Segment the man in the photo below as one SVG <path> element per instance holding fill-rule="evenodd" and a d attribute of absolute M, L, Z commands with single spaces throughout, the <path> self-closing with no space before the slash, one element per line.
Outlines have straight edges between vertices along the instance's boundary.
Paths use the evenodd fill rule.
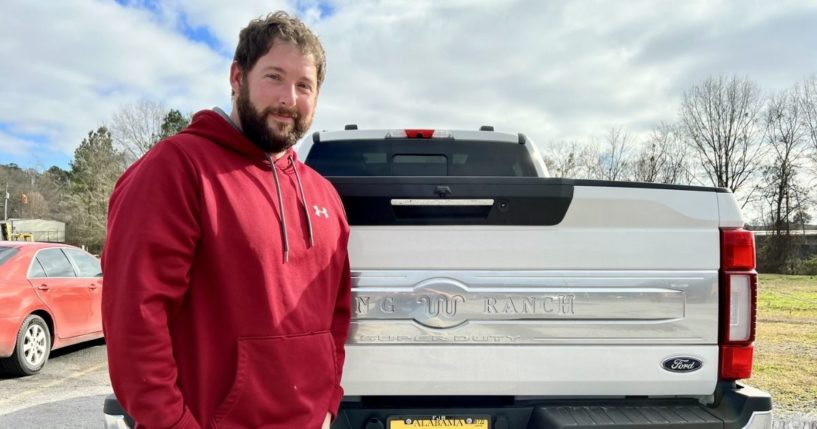
<path fill-rule="evenodd" d="M 309 129 L 325 69 L 324 52 L 316 36 L 299 20 L 280 12 L 252 21 L 242 32 L 229 75 L 234 98 L 230 116 L 217 109 L 196 113 L 188 129 L 158 144 L 121 177 L 111 197 L 107 241 L 103 256 L 105 279 L 103 314 L 111 379 L 117 398 L 141 428 L 328 428 L 342 396 L 340 380 L 350 315 L 349 267 L 346 249 L 349 229 L 340 200 L 330 183 L 297 160 L 291 146 Z"/>

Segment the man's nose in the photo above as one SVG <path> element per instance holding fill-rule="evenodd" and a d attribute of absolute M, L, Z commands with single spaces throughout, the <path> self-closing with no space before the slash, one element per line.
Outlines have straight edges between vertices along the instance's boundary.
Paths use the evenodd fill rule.
<path fill-rule="evenodd" d="M 285 85 L 281 88 L 281 92 L 279 94 L 279 104 L 285 106 L 290 107 L 295 106 L 297 97 L 295 85 Z"/>

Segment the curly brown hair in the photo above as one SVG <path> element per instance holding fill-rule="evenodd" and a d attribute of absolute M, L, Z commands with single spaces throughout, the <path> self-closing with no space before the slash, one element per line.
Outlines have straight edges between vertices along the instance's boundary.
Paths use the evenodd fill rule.
<path fill-rule="evenodd" d="M 244 73 L 251 70 L 261 56 L 267 53 L 276 40 L 291 43 L 298 47 L 303 55 L 312 55 L 317 69 L 317 84 L 319 88 L 324 80 L 326 67 L 325 52 L 318 38 L 301 20 L 282 11 L 268 14 L 265 18 L 254 19 L 240 32 L 238 44 L 233 59 Z"/>

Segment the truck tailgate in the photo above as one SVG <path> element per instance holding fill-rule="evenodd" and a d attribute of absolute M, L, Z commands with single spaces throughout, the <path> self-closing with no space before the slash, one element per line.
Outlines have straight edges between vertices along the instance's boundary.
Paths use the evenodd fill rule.
<path fill-rule="evenodd" d="M 353 318 L 343 382 L 347 395 L 489 395 L 546 396 L 587 395 L 612 396 L 709 395 L 714 391 L 718 375 L 718 311 L 719 227 L 740 225 L 736 210 L 724 210 L 720 189 L 660 186 L 615 186 L 601 182 L 519 178 L 367 178 L 363 181 L 353 178 L 331 178 L 344 201 L 353 230 L 349 248 L 353 275 Z"/>

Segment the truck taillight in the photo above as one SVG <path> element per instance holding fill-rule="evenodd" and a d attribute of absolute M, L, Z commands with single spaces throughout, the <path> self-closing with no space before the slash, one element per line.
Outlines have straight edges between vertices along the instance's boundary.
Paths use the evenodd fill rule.
<path fill-rule="evenodd" d="M 753 233 L 742 229 L 725 229 L 721 231 L 721 269 L 729 271 L 750 271 L 754 270 L 756 265 L 755 256 L 755 245 Z"/>
<path fill-rule="evenodd" d="M 413 138 L 422 138 L 427 139 L 432 138 L 435 132 L 435 129 L 406 129 L 404 130 L 406 137 Z"/>
<path fill-rule="evenodd" d="M 388 131 L 385 138 L 394 139 L 408 138 L 417 139 L 444 139 L 451 138 L 451 133 L 449 130 L 431 129 L 400 129 Z"/>
<path fill-rule="evenodd" d="M 721 259 L 720 282 L 721 311 L 720 318 L 720 379 L 733 380 L 748 378 L 752 375 L 753 342 L 755 334 L 757 277 L 755 269 L 755 248 L 753 232 L 740 229 L 722 229 L 721 234 Z"/>

